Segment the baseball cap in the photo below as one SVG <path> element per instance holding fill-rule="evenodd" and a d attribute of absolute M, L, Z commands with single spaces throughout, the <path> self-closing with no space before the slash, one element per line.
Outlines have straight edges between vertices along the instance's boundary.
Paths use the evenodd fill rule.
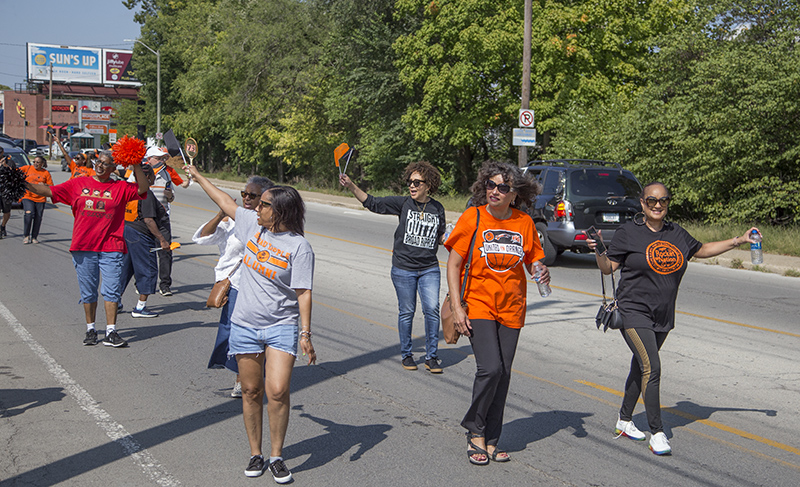
<path fill-rule="evenodd" d="M 166 151 L 161 148 L 154 146 L 152 146 L 147 149 L 145 156 L 145 159 L 148 159 L 152 157 L 161 157 L 169 155 Z"/>

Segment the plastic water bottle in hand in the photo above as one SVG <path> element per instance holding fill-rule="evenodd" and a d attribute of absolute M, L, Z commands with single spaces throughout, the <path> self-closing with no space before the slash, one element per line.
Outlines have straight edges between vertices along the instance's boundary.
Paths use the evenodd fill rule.
<path fill-rule="evenodd" d="M 451 233 L 454 228 L 454 224 L 452 223 L 448 223 L 446 226 L 446 228 L 444 234 L 444 241 L 446 241 L 449 237 Z"/>
<path fill-rule="evenodd" d="M 751 239 L 755 241 L 754 243 L 751 243 L 751 263 L 754 265 L 759 265 L 763 263 L 762 238 L 761 234 L 756 230 L 752 230 L 751 235 Z"/>
<path fill-rule="evenodd" d="M 534 279 L 537 284 L 539 292 L 542 297 L 548 297 L 551 293 L 551 289 L 548 283 L 540 282 L 540 277 L 542 273 L 542 268 L 540 263 L 536 262 L 534 265 Z"/>

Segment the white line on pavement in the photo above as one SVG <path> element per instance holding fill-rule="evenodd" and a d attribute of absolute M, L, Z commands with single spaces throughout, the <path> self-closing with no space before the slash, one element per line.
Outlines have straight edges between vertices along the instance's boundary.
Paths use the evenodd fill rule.
<path fill-rule="evenodd" d="M 44 347 L 39 344 L 9 310 L 0 302 L 0 314 L 14 331 L 44 363 L 48 370 L 58 383 L 75 399 L 78 404 L 100 427 L 112 441 L 117 442 L 151 480 L 159 485 L 168 487 L 181 485 L 152 456 L 147 450 L 142 448 L 119 423 L 115 422 L 111 416 L 99 406 L 89 393 L 71 378 L 64 368 L 57 363 Z"/>

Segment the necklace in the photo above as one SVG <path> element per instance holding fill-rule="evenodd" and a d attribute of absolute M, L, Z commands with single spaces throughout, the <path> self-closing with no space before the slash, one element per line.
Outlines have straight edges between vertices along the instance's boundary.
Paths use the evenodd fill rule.
<path fill-rule="evenodd" d="M 415 204 L 416 207 L 420 213 L 419 219 L 423 221 L 423 217 L 426 207 L 430 200 L 429 201 L 424 203 L 423 208 L 422 206 L 421 210 L 416 200 L 413 200 Z"/>

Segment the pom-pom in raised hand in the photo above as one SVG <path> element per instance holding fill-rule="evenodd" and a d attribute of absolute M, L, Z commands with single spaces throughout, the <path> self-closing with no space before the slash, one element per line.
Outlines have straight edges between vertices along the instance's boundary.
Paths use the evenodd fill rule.
<path fill-rule="evenodd" d="M 131 138 L 126 135 L 121 138 L 112 148 L 112 151 L 115 163 L 122 166 L 127 166 L 141 163 L 146 153 L 146 147 L 144 141 L 135 138 Z"/>

